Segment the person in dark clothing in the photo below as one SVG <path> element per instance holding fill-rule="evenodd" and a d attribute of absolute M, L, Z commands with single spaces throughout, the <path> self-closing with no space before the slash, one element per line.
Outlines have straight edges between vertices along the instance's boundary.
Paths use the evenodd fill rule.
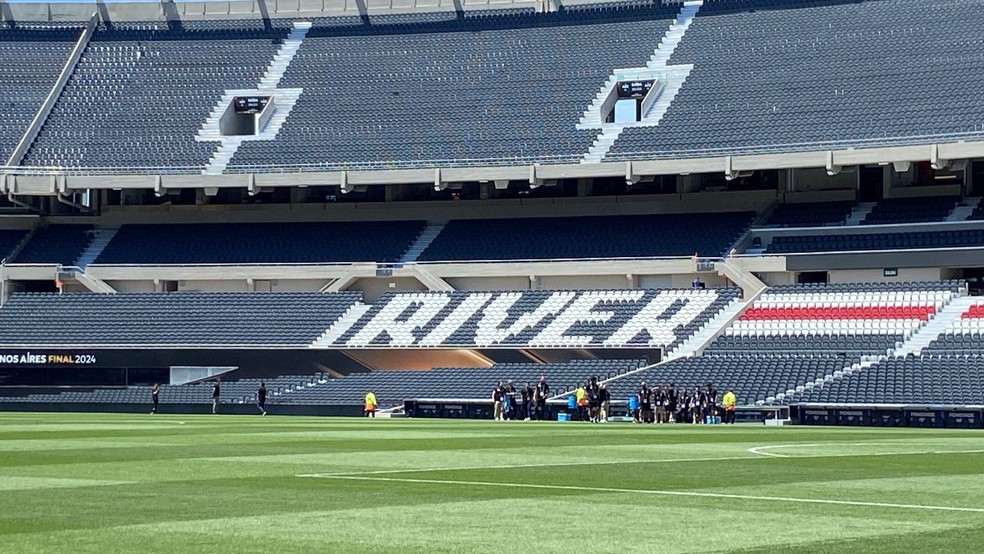
<path fill-rule="evenodd" d="M 649 422 L 651 410 L 651 404 L 652 398 L 650 389 L 644 381 L 640 383 L 639 394 L 639 412 L 638 423 L 645 423 Z"/>
<path fill-rule="evenodd" d="M 213 414 L 217 414 L 220 401 L 221 391 L 221 387 L 220 385 L 221 379 L 217 378 L 214 384 L 212 389 L 211 396 L 213 402 L 212 411 Z"/>
<path fill-rule="evenodd" d="M 265 382 L 261 382 L 256 394 L 256 398 L 257 400 L 256 404 L 262 416 L 266 415 L 265 405 L 266 397 L 266 392 Z"/>
<path fill-rule="evenodd" d="M 512 420 L 516 418 L 516 389 L 512 380 L 508 380 L 505 391 L 505 395 L 503 401 L 503 407 L 505 419 Z"/>
<path fill-rule="evenodd" d="M 156 414 L 158 411 L 159 401 L 160 385 L 157 383 L 155 383 L 151 390 L 152 400 L 153 406 L 151 414 Z"/>
<path fill-rule="evenodd" d="M 544 375 L 541 375 L 535 389 L 535 401 L 536 419 L 543 420 L 546 416 L 546 402 L 550 394 L 550 388 L 546 380 Z"/>
<path fill-rule="evenodd" d="M 504 386 L 500 380 L 492 390 L 493 412 L 494 420 L 499 421 L 503 420 L 503 406 Z"/>
<path fill-rule="evenodd" d="M 600 422 L 600 387 L 596 376 L 591 376 L 589 379 L 586 391 L 588 399 L 588 416 L 591 422 Z"/>
<path fill-rule="evenodd" d="M 534 395 L 534 389 L 527 381 L 521 391 L 522 403 L 522 410 L 520 416 L 523 419 L 527 421 L 531 420 L 532 416 Z"/>
<path fill-rule="evenodd" d="M 659 385 L 653 387 L 651 392 L 652 396 L 653 414 L 653 419 L 652 423 L 657 424 L 662 423 L 662 419 L 665 411 L 665 403 L 664 405 L 665 398 L 664 393 Z"/>
<path fill-rule="evenodd" d="M 676 385 L 672 383 L 666 386 L 666 423 L 676 423 L 676 405 L 677 401 L 676 392 Z"/>
<path fill-rule="evenodd" d="M 708 382 L 706 385 L 705 393 L 707 414 L 712 417 L 716 417 L 719 415 L 718 406 L 718 391 L 714 388 L 712 383 Z"/>

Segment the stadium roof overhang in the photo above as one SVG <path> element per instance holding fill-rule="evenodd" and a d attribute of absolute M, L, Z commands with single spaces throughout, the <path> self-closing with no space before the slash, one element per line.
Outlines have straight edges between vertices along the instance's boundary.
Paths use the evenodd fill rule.
<path fill-rule="evenodd" d="M 901 171 L 916 162 L 931 162 L 934 167 L 942 168 L 961 161 L 984 157 L 984 141 L 886 147 L 800 152 L 658 159 L 588 164 L 566 164 L 532 165 L 504 160 L 501 165 L 458 167 L 455 161 L 441 167 L 432 166 L 407 169 L 320 169 L 308 167 L 304 170 L 272 167 L 256 168 L 254 172 L 201 175 L 201 168 L 51 168 L 3 167 L 0 191 L 5 194 L 50 196 L 83 190 L 116 189 L 154 190 L 163 194 L 169 189 L 201 188 L 211 193 L 221 188 L 245 188 L 250 191 L 276 187 L 336 185 L 346 192 L 357 186 L 408 184 L 432 184 L 436 187 L 458 182 L 528 181 L 532 185 L 562 179 L 601 178 L 621 177 L 634 182 L 642 177 L 661 175 L 719 174 L 732 178 L 743 172 L 778 169 L 821 168 L 834 175 L 844 167 L 893 164 Z"/>

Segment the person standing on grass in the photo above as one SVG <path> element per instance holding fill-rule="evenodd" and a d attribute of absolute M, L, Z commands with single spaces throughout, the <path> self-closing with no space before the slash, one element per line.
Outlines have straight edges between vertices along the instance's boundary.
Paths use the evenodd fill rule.
<path fill-rule="evenodd" d="M 364 413 L 365 417 L 375 418 L 376 411 L 377 407 L 377 400 L 374 392 L 370 390 L 365 396 L 364 403 Z"/>
<path fill-rule="evenodd" d="M 521 419 L 527 421 L 531 420 L 534 392 L 533 388 L 528 381 L 527 381 L 521 391 L 522 401 L 522 408 Z"/>
<path fill-rule="evenodd" d="M 550 388 L 545 378 L 545 375 L 541 375 L 536 386 L 536 393 L 537 397 L 536 404 L 537 419 L 542 420 L 546 417 L 546 402 L 550 394 Z"/>
<path fill-rule="evenodd" d="M 159 401 L 160 385 L 157 383 L 155 383 L 152 388 L 151 395 L 152 393 L 152 400 L 153 406 L 151 414 L 156 414 L 158 411 Z"/>
<path fill-rule="evenodd" d="M 502 383 L 500 380 L 493 389 L 491 396 L 493 404 L 493 415 L 495 421 L 501 421 L 503 418 L 503 400 L 504 388 Z"/>
<path fill-rule="evenodd" d="M 639 423 L 649 423 L 649 416 L 651 409 L 651 392 L 645 381 L 640 383 L 639 394 Z"/>
<path fill-rule="evenodd" d="M 610 393 L 607 388 L 607 384 L 601 383 L 599 390 L 599 397 L 600 401 L 599 418 L 599 422 L 607 422 L 607 420 L 610 404 Z"/>
<path fill-rule="evenodd" d="M 723 424 L 734 424 L 736 417 L 735 409 L 736 407 L 736 396 L 731 389 L 728 389 L 723 397 L 722 401 L 724 408 L 724 413 Z"/>
<path fill-rule="evenodd" d="M 261 382 L 256 394 L 257 406 L 262 416 L 266 415 L 265 405 L 266 397 L 266 392 L 265 382 Z"/>
<path fill-rule="evenodd" d="M 217 378 L 214 383 L 211 394 L 212 402 L 213 402 L 212 411 L 213 414 L 217 414 L 219 406 L 221 393 L 221 387 L 220 385 L 221 379 Z"/>
<path fill-rule="evenodd" d="M 588 407 L 587 392 L 584 383 L 580 383 L 575 392 L 575 397 L 578 417 L 578 421 L 587 421 L 587 405 Z"/>

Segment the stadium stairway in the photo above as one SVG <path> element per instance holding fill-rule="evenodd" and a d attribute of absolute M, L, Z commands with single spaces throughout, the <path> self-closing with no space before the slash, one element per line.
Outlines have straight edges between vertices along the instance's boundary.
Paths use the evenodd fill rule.
<path fill-rule="evenodd" d="M 421 233 L 402 256 L 399 263 L 407 263 L 416 262 L 418 258 L 423 252 L 437 237 L 443 231 L 445 224 L 429 224 Z"/>
<path fill-rule="evenodd" d="M 962 203 L 957 205 L 944 221 L 949 222 L 960 222 L 968 220 L 972 215 L 982 199 L 981 197 L 966 197 Z"/>
<path fill-rule="evenodd" d="M 88 265 L 94 263 L 100 254 L 110 242 L 116 234 L 116 230 L 95 230 L 92 234 L 92 239 L 74 263 L 75 266 L 84 270 Z"/>
<path fill-rule="evenodd" d="M 952 300 L 949 304 L 939 310 L 929 322 L 917 330 L 899 347 L 894 352 L 895 357 L 903 357 L 911 354 L 918 355 L 955 322 L 961 319 L 962 314 L 979 302 L 979 298 L 968 296 L 962 296 Z"/>
<path fill-rule="evenodd" d="M 859 226 L 864 219 L 870 214 L 872 210 L 878 203 L 873 202 L 866 202 L 862 203 L 859 203 L 852 211 L 846 220 L 845 225 L 848 226 Z"/>
<path fill-rule="evenodd" d="M 667 360 L 698 355 L 741 315 L 747 307 L 751 306 L 761 291 L 748 300 L 736 299 L 710 320 L 702 327 L 665 356 Z"/>
<path fill-rule="evenodd" d="M 336 340 L 340 339 L 342 335 L 355 325 L 372 307 L 370 304 L 359 303 L 355 303 L 317 339 L 311 343 L 310 347 L 315 348 L 330 348 Z"/>

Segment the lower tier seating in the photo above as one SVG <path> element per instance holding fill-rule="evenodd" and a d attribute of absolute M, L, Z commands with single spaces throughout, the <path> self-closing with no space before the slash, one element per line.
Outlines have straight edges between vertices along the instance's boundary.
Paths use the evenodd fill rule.
<path fill-rule="evenodd" d="M 832 381 L 803 394 L 794 396 L 792 400 L 801 402 L 840 403 L 923 404 L 977 405 L 984 404 L 984 354 L 978 353 L 962 355 L 944 355 L 924 354 L 920 356 L 894 357 L 840 379 Z"/>
<path fill-rule="evenodd" d="M 730 389 L 737 395 L 739 405 L 747 405 L 761 402 L 780 393 L 803 386 L 848 367 L 857 362 L 859 358 L 843 355 L 821 354 L 712 354 L 697 357 L 677 359 L 610 382 L 608 386 L 614 400 L 625 400 L 638 391 L 640 384 L 644 382 L 651 386 L 673 385 L 678 391 L 691 390 L 696 387 L 704 388 L 707 383 L 712 383 L 721 394 Z"/>
<path fill-rule="evenodd" d="M 194 293 L 124 294 L 107 295 L 84 293 L 57 294 L 43 293 L 13 294 L 0 311 L 0 344 L 6 347 L 91 347 L 110 346 L 129 347 L 182 345 L 187 346 L 307 346 L 356 302 L 362 300 L 359 291 L 330 294 L 310 293 Z"/>

